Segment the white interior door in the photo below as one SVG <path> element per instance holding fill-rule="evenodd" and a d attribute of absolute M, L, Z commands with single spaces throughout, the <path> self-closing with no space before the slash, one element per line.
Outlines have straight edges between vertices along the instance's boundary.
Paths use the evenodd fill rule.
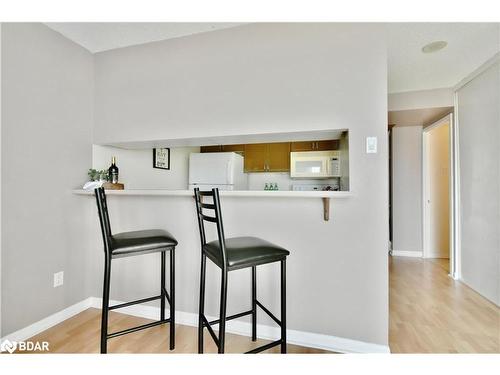
<path fill-rule="evenodd" d="M 450 163 L 450 134 L 451 116 L 448 116 L 424 130 L 424 233 L 424 257 L 431 258 L 450 258 Z"/>

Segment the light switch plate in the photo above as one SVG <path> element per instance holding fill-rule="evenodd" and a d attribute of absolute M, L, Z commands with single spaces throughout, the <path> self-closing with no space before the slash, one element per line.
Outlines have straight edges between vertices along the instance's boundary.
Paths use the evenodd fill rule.
<path fill-rule="evenodd" d="M 366 153 L 377 153 L 377 137 L 367 137 L 366 140 Z"/>

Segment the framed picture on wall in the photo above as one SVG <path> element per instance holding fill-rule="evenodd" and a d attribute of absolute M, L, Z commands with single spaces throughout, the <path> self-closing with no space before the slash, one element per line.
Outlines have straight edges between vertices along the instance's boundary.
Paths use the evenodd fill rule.
<path fill-rule="evenodd" d="M 153 168 L 163 169 L 166 170 L 170 170 L 170 149 L 168 148 L 154 148 L 153 151 Z"/>

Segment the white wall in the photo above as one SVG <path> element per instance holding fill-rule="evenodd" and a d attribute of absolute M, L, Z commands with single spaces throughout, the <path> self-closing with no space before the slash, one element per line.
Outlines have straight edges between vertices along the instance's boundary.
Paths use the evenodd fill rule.
<path fill-rule="evenodd" d="M 126 189 L 187 189 L 188 184 L 189 154 L 192 152 L 200 152 L 200 147 L 194 147 L 170 148 L 170 170 L 166 170 L 153 168 L 153 154 L 152 149 L 130 150 L 107 146 L 102 146 L 94 145 L 92 148 L 92 167 L 99 170 L 109 168 L 112 156 L 116 156 L 120 174 L 119 178 L 120 182 L 124 183 Z"/>
<path fill-rule="evenodd" d="M 441 88 L 443 89 L 438 89 L 393 93 L 388 95 L 388 111 L 395 111 L 442 107 L 450 107 L 454 106 L 454 94 L 452 88 Z"/>
<path fill-rule="evenodd" d="M 382 111 L 377 102 L 368 101 L 379 88 L 369 84 L 366 90 L 359 90 L 364 79 L 371 82 L 377 73 L 361 69 L 368 62 L 358 61 L 367 55 L 382 53 L 384 41 L 377 32 L 378 26 L 357 24 L 252 24 L 239 27 L 105 52 L 96 54 L 96 108 L 94 142 L 100 144 L 132 141 L 266 133 L 339 129 L 352 126 L 354 116 L 358 122 L 362 117 L 360 107 L 368 105 L 370 110 Z M 374 41 L 373 47 L 355 48 L 351 43 L 362 39 Z"/>
<path fill-rule="evenodd" d="M 415 126 L 399 127 L 397 126 L 392 129 L 392 158 L 393 178 L 392 182 L 393 194 L 393 251 L 408 251 L 415 252 L 415 255 L 421 255 L 422 248 L 422 126 Z"/>
<path fill-rule="evenodd" d="M 499 150 L 500 136 L 500 63 L 495 64 L 457 91 L 459 132 L 460 178 L 461 235 L 461 275 L 463 281 L 487 298 L 499 305 L 500 301 L 500 174 L 500 154 Z"/>
<path fill-rule="evenodd" d="M 89 293 L 88 252 L 89 238 L 88 227 L 91 207 L 71 194 L 71 190 L 85 182 L 86 170 L 91 164 L 91 140 L 93 69 L 92 54 L 41 24 L 3 23 L 2 28 L 2 135 L 1 140 L 2 214 L 2 336 L 18 330 L 88 297 Z M 64 271 L 64 287 L 53 288 L 53 272 Z"/>
<path fill-rule="evenodd" d="M 322 201 L 255 201 L 248 198 L 227 207 L 232 213 L 224 214 L 231 235 L 247 233 L 269 238 L 292 248 L 290 283 L 290 328 L 339 336 L 384 345 L 388 344 L 388 278 L 387 255 L 388 232 L 387 101 L 387 61 L 383 32 L 378 25 L 346 24 L 253 24 L 235 28 L 100 53 L 95 56 L 96 84 L 94 142 L 101 144 L 132 141 L 336 129 L 349 128 L 349 157 L 351 198 L 333 203 L 333 219 L 327 223 L 321 220 Z M 141 226 L 169 226 L 179 241 L 179 308 L 195 313 L 199 262 L 198 234 L 195 225 L 186 228 L 186 223 L 194 220 L 192 201 L 138 199 L 124 204 L 114 199 L 112 217 L 117 229 L 123 230 Z M 153 273 L 130 289 L 131 275 L 117 272 L 115 280 L 118 284 L 111 296 L 122 299 L 150 292 L 148 286 L 158 283 Z M 366 136 L 378 136 L 379 154 L 364 154 Z M 100 295 L 101 252 L 95 260 L 94 295 Z M 216 301 L 215 279 L 211 279 L 207 301 Z M 276 297 L 269 290 L 264 297 L 272 301 Z M 241 298 L 230 303 L 237 311 L 239 304 Z M 99 246 L 99 230 L 95 229 L 96 246 Z"/>

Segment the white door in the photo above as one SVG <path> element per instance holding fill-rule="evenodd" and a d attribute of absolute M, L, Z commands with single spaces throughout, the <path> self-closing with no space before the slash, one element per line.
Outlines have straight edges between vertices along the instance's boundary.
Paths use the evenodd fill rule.
<path fill-rule="evenodd" d="M 450 124 L 451 117 L 448 116 L 424 130 L 424 233 L 424 257 L 429 258 L 450 258 Z"/>

